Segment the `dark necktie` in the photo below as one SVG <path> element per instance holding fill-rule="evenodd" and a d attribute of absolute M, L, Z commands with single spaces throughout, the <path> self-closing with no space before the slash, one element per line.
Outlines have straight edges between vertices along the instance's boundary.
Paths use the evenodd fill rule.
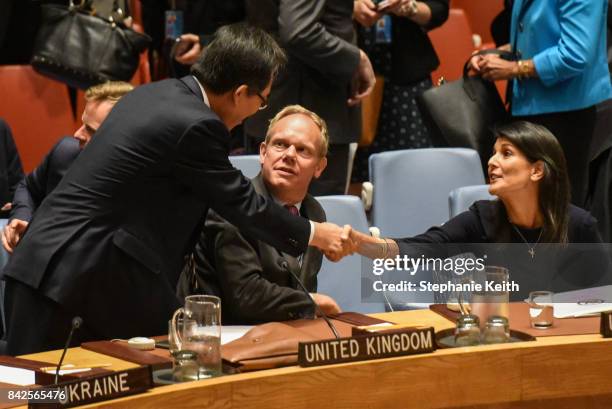
<path fill-rule="evenodd" d="M 298 208 L 294 205 L 284 205 L 284 206 L 291 214 L 295 216 L 299 216 L 300 214 Z M 302 265 L 303 259 L 303 254 L 300 254 L 297 258 L 298 264 L 301 268 Z"/>
<path fill-rule="evenodd" d="M 292 215 L 297 216 L 299 216 L 299 211 L 297 207 L 293 205 L 286 205 L 284 206 Z"/>

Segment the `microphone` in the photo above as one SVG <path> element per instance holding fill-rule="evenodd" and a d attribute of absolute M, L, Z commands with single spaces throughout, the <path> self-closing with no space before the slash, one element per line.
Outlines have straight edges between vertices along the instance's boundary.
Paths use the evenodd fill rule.
<path fill-rule="evenodd" d="M 299 278 L 293 273 L 289 267 L 288 263 L 283 257 L 279 257 L 277 261 L 278 265 L 284 270 L 288 272 L 298 284 L 305 293 L 310 301 L 313 305 L 317 314 L 323 318 L 331 330 L 334 335 L 336 339 L 341 338 L 337 330 L 331 321 L 327 316 L 314 301 L 309 292 Z"/>
<path fill-rule="evenodd" d="M 65 346 L 58 364 L 56 370 L 54 384 L 58 384 L 58 381 L 60 369 L 63 363 L 64 358 L 71 341 L 74 331 L 82 326 L 83 320 L 80 316 L 75 316 L 72 320 L 71 327 Z"/>

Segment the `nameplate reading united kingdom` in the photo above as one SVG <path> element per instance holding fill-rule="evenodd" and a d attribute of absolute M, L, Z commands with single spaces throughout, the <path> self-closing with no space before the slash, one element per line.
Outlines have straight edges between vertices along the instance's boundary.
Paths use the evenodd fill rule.
<path fill-rule="evenodd" d="M 602 312 L 601 314 L 600 331 L 601 335 L 605 338 L 612 338 L 612 311 L 608 311 L 606 312 Z"/>
<path fill-rule="evenodd" d="M 298 362 L 300 366 L 305 367 L 384 358 L 433 352 L 436 348 L 435 343 L 435 333 L 432 327 L 412 329 L 379 334 L 364 335 L 344 338 L 309 342 L 300 342 L 298 348 Z"/>
<path fill-rule="evenodd" d="M 113 399 L 123 396 L 144 392 L 152 387 L 152 375 L 150 366 L 144 366 L 133 369 L 108 373 L 59 384 L 53 389 L 58 389 L 58 399 L 53 403 L 35 404 L 34 408 L 65 408 L 83 405 L 95 402 Z"/>

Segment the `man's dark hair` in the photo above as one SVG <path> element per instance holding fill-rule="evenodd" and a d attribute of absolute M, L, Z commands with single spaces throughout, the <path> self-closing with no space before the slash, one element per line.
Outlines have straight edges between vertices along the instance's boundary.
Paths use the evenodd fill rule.
<path fill-rule="evenodd" d="M 251 94 L 263 91 L 279 69 L 286 61 L 285 53 L 271 36 L 263 30 L 245 23 L 239 23 L 220 27 L 215 33 L 212 41 L 204 50 L 198 61 L 192 66 L 191 71 L 204 87 L 217 94 L 223 94 L 243 84 L 247 85 Z"/>

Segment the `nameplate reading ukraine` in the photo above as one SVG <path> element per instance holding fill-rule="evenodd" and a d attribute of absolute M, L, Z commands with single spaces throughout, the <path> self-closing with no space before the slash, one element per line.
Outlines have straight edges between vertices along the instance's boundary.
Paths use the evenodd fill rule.
<path fill-rule="evenodd" d="M 436 348 L 435 343 L 435 333 L 432 327 L 410 329 L 384 333 L 365 335 L 343 338 L 309 342 L 300 342 L 298 348 L 298 362 L 300 367 L 308 367 L 331 364 L 393 357 L 433 352 Z"/>
<path fill-rule="evenodd" d="M 36 404 L 32 407 L 39 408 L 65 408 L 83 405 L 95 402 L 108 400 L 117 398 L 146 391 L 152 387 L 152 375 L 150 366 L 143 366 L 137 368 L 121 371 L 103 374 L 68 382 L 62 383 L 53 388 L 60 390 L 59 398 L 55 403 Z"/>

